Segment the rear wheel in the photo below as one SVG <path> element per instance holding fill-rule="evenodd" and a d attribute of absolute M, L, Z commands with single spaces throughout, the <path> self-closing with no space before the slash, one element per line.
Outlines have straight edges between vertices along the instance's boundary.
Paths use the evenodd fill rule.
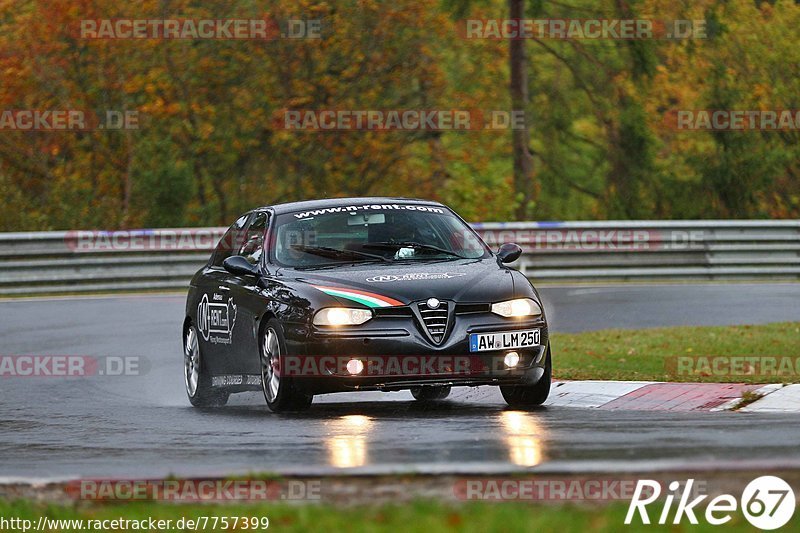
<path fill-rule="evenodd" d="M 229 395 L 226 391 L 212 388 L 211 377 L 206 370 L 200 351 L 197 332 L 194 326 L 190 325 L 184 336 L 184 375 L 187 395 L 191 404 L 197 407 L 223 406 L 227 403 Z"/>
<path fill-rule="evenodd" d="M 311 404 L 314 396 L 297 389 L 291 377 L 282 375 L 282 371 L 286 349 L 282 328 L 277 320 L 271 319 L 263 330 L 261 336 L 260 349 L 262 388 L 267 404 L 271 411 L 278 412 L 307 409 Z"/>
<path fill-rule="evenodd" d="M 421 386 L 419 387 L 414 387 L 410 389 L 412 396 L 418 401 L 435 401 L 447 398 L 451 391 L 451 386 Z"/>
<path fill-rule="evenodd" d="M 500 386 L 501 392 L 506 402 L 512 407 L 518 407 L 523 408 L 541 405 L 548 397 L 551 385 L 552 367 L 550 347 L 548 342 L 544 374 L 536 384 L 523 386 L 514 385 L 508 386 Z"/>

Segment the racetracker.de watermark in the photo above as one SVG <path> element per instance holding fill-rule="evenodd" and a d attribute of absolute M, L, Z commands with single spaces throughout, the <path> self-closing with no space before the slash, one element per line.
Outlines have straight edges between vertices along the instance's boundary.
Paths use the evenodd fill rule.
<path fill-rule="evenodd" d="M 181 18 L 159 19 L 118 18 L 114 19 L 80 19 L 76 32 L 78 38 L 88 40 L 248 40 L 307 39 L 322 39 L 322 19 L 292 19 L 278 20 L 270 18 L 250 19 L 203 19 Z"/>
<path fill-rule="evenodd" d="M 707 22 L 702 19 L 657 20 L 647 19 L 592 19 L 546 18 L 544 19 L 469 19 L 461 20 L 458 25 L 459 35 L 465 39 L 519 40 L 523 39 L 544 40 L 637 40 L 660 39 L 707 39 Z"/>
<path fill-rule="evenodd" d="M 603 250 L 616 251 L 643 251 L 663 249 L 687 249 L 702 246 L 706 236 L 702 230 L 660 230 L 638 229 L 598 229 L 584 228 L 576 229 L 564 228 L 542 229 L 485 229 L 479 225 L 475 229 L 489 246 L 512 242 L 537 250 L 560 250 L 593 251 Z"/>
<path fill-rule="evenodd" d="M 518 372 L 524 372 L 531 361 L 525 359 L 523 354 L 521 361 L 528 364 L 508 367 L 505 362 L 505 353 L 499 356 L 392 355 L 348 356 L 338 355 L 320 355 L 284 356 L 280 367 L 276 368 L 282 376 L 303 377 L 347 376 L 371 377 L 400 376 L 406 377 L 423 376 L 482 376 L 496 374 L 508 375 Z M 512 351 L 522 351 L 527 350 L 520 348 Z"/>
<path fill-rule="evenodd" d="M 505 111 L 501 110 L 449 109 L 326 109 L 321 110 L 301 109 L 290 109 L 276 113 L 273 121 L 276 128 L 294 131 L 346 131 L 350 130 L 383 131 L 459 131 L 482 130 L 516 130 L 525 128 L 525 115 L 523 110 Z"/>
<path fill-rule="evenodd" d="M 33 377 L 63 378 L 68 377 L 109 376 L 138 376 L 146 374 L 149 369 L 149 362 L 146 358 L 139 356 L 106 356 L 102 357 L 79 355 L 0 355 L 0 378 Z"/>
<path fill-rule="evenodd" d="M 463 478 L 456 481 L 453 488 L 456 498 L 462 500 L 509 501 L 581 502 L 630 501 L 636 492 L 638 480 L 634 478 L 601 477 L 527 478 L 514 477 L 506 478 Z M 693 486 L 695 493 L 704 493 L 706 489 L 704 482 Z M 656 491 L 650 486 L 643 496 L 652 496 Z"/>
<path fill-rule="evenodd" d="M 755 377 L 766 377 L 796 378 L 800 377 L 800 356 L 730 356 L 726 355 L 714 356 L 692 356 L 682 355 L 665 358 L 665 368 L 672 376 Z"/>
<path fill-rule="evenodd" d="M 0 131 L 49 131 L 138 130 L 140 126 L 140 116 L 137 110 L 105 110 L 97 112 L 80 109 L 15 109 L 13 110 L 0 110 Z"/>
<path fill-rule="evenodd" d="M 747 110 L 701 109 L 699 110 L 674 110 L 665 114 L 664 121 L 667 126 L 677 130 L 700 131 L 792 131 L 800 129 L 800 110 L 777 109 L 767 110 Z"/>
<path fill-rule="evenodd" d="M 184 229 L 160 229 L 154 230 L 148 229 L 130 230 L 68 231 L 63 239 L 67 248 L 75 252 L 116 252 L 139 251 L 173 251 L 210 250 L 215 248 L 225 233 L 225 228 L 211 228 L 203 229 L 188 228 Z"/>
<path fill-rule="evenodd" d="M 321 498 L 322 482 L 318 479 L 311 480 L 283 479 L 271 480 L 249 479 L 236 480 L 216 479 L 172 479 L 149 480 L 125 479 L 119 480 L 88 479 L 69 482 L 64 489 L 70 497 L 81 500 L 98 501 L 118 501 L 217 502 L 236 501 L 317 500 Z"/>

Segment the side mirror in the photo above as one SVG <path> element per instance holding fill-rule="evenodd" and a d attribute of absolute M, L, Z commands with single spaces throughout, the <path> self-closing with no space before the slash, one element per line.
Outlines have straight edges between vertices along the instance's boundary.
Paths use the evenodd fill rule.
<path fill-rule="evenodd" d="M 514 243 L 505 243 L 499 247 L 497 255 L 502 263 L 510 263 L 516 261 L 521 255 L 523 250 L 520 246 Z"/>
<path fill-rule="evenodd" d="M 259 273 L 257 265 L 252 264 L 242 256 L 235 255 L 227 258 L 223 262 L 223 267 L 230 273 L 235 275 L 244 276 L 252 275 L 257 277 Z"/>

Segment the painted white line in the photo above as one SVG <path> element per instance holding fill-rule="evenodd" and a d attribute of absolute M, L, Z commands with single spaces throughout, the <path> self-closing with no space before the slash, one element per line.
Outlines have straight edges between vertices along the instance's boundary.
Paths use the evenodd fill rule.
<path fill-rule="evenodd" d="M 76 475 L 74 476 L 46 477 L 4 476 L 0 477 L 0 486 L 5 485 L 23 485 L 44 486 L 49 484 L 66 483 L 81 479 Z"/>
<path fill-rule="evenodd" d="M 703 280 L 634 280 L 622 282 L 610 282 L 606 280 L 565 282 L 559 281 L 549 281 L 532 277 L 536 287 L 541 287 L 562 289 L 566 289 L 586 287 L 592 287 L 618 289 L 631 288 L 646 288 L 656 286 L 696 286 L 719 287 L 733 284 L 741 286 L 755 286 L 762 285 L 796 287 L 798 282 L 789 281 L 771 282 L 767 281 L 761 282 L 754 282 L 751 280 L 735 280 L 737 279 L 715 281 Z"/>
<path fill-rule="evenodd" d="M 93 294 L 85 295 L 78 294 L 72 295 L 50 296 L 30 296 L 0 297 L 0 304 L 6 303 L 38 301 L 59 301 L 84 300 L 132 299 L 151 298 L 166 298 L 185 297 L 187 292 L 166 291 L 168 292 L 150 292 L 128 293 L 120 293 L 116 294 L 110 293 Z"/>
<path fill-rule="evenodd" d="M 601 288 L 590 288 L 569 290 L 567 293 L 568 296 L 576 296 L 590 294 L 594 294 L 601 293 L 610 292 L 614 290 L 613 288 L 599 287 Z"/>
<path fill-rule="evenodd" d="M 645 386 L 657 382 L 641 381 L 578 381 L 574 382 L 555 382 L 551 388 L 549 397 L 544 405 L 586 408 L 596 408 Z"/>
<path fill-rule="evenodd" d="M 792 384 L 775 390 L 764 397 L 741 409 L 740 412 L 800 412 L 800 384 Z"/>

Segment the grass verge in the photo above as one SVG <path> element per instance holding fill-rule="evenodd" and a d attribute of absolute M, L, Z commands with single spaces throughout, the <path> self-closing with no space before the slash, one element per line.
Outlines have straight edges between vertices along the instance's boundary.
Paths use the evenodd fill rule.
<path fill-rule="evenodd" d="M 64 506 L 23 501 L 10 502 L 0 501 L 0 518 L 19 518 L 29 520 L 35 526 L 41 516 L 57 520 L 112 520 L 121 518 L 129 520 L 172 520 L 170 531 L 180 531 L 174 524 L 182 518 L 197 520 L 203 517 L 229 517 L 229 530 L 233 530 L 233 517 L 268 517 L 270 530 L 293 532 L 322 531 L 354 531 L 358 532 L 401 531 L 429 533 L 441 531 L 480 532 L 576 531 L 610 532 L 625 531 L 718 531 L 720 527 L 708 525 L 701 517 L 699 525 L 693 526 L 688 523 L 665 526 L 642 525 L 636 521 L 630 527 L 623 524 L 628 505 L 618 503 L 602 507 L 569 505 L 555 506 L 517 503 L 477 502 L 450 504 L 429 501 L 400 505 L 380 505 L 364 507 L 337 507 L 322 504 L 302 505 L 275 504 L 183 505 L 156 503 L 105 504 Z M 725 531 L 753 531 L 741 513 L 734 511 L 731 522 L 725 523 Z M 102 531 L 131 531 L 131 527 L 124 529 L 107 522 Z M 51 528 L 52 531 L 78 531 L 78 525 Z M 651 520 L 657 520 L 660 508 L 652 512 Z M 798 530 L 797 521 L 793 527 L 791 523 L 786 528 Z M 213 518 L 209 518 L 207 524 L 213 524 Z M 225 529 L 218 524 L 217 531 Z M 212 531 L 209 525 L 204 531 Z M 244 530 L 240 524 L 237 530 Z"/>
<path fill-rule="evenodd" d="M 572 334 L 555 333 L 551 335 L 555 378 L 573 380 L 635 380 L 705 382 L 778 383 L 800 381 L 800 321 L 753 326 L 697 327 L 693 326 L 630 330 L 605 330 Z M 712 358 L 721 356 L 778 357 L 774 373 L 762 362 L 749 365 L 742 359 L 737 362 L 741 367 L 729 366 L 734 372 L 714 371 Z M 678 371 L 677 356 L 697 357 L 691 365 L 691 369 Z"/>

